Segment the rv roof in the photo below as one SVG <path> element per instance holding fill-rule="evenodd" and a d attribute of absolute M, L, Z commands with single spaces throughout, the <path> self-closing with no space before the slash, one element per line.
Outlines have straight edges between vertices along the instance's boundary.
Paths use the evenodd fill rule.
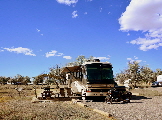
<path fill-rule="evenodd" d="M 62 73 L 65 72 L 76 72 L 80 71 L 80 66 L 74 66 L 70 67 L 64 67 L 62 71 Z"/>
<path fill-rule="evenodd" d="M 86 62 L 82 65 L 91 64 L 97 64 L 95 63 L 103 64 L 107 64 L 111 65 L 111 63 L 109 62 Z"/>

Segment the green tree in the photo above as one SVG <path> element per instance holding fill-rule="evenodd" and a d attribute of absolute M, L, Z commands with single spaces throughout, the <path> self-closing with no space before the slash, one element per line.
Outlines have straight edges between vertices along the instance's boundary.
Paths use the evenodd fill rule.
<path fill-rule="evenodd" d="M 156 69 L 155 74 L 156 72 L 156 76 L 161 75 L 162 75 L 162 70 L 160 69 Z"/>
<path fill-rule="evenodd" d="M 65 75 L 61 73 L 62 69 L 63 68 L 60 68 L 57 64 L 56 67 L 50 68 L 49 76 L 49 80 L 48 81 L 50 82 L 58 85 L 57 81 L 58 82 L 59 80 L 59 83 L 64 84 L 66 83 L 66 79 Z"/>
<path fill-rule="evenodd" d="M 37 75 L 39 76 L 33 77 L 34 80 L 33 81 L 34 84 L 38 85 L 38 83 L 43 83 L 44 79 L 41 75 Z"/>
<path fill-rule="evenodd" d="M 140 66 L 138 61 L 132 61 L 134 62 L 129 62 L 128 65 L 129 79 L 131 79 L 131 81 L 130 81 L 133 86 L 133 87 L 137 87 L 137 83 L 140 83 L 141 82 L 140 75 Z"/>
<path fill-rule="evenodd" d="M 124 84 L 124 81 L 130 78 L 129 75 L 128 71 L 127 70 L 123 70 L 125 71 L 121 71 L 120 73 L 117 73 L 115 78 L 118 82 L 119 81 L 120 84 Z"/>
<path fill-rule="evenodd" d="M 90 61 L 91 62 L 95 59 L 93 58 L 95 57 L 91 56 L 88 58 L 84 57 L 86 56 L 81 55 L 77 57 L 76 60 L 77 61 L 71 62 L 66 64 L 66 66 L 78 66 L 84 63 L 85 62 Z"/>
<path fill-rule="evenodd" d="M 120 82 L 120 83 L 124 83 L 125 80 L 131 79 L 130 83 L 131 83 L 133 87 L 137 87 L 137 82 L 138 84 L 147 83 L 145 84 L 151 83 L 155 81 L 156 81 L 158 75 L 162 75 L 162 73 L 161 69 L 156 69 L 156 71 L 151 70 L 148 66 L 140 66 L 139 62 L 137 61 L 129 61 L 128 64 L 128 68 L 120 73 L 118 73 L 116 74 L 116 78 L 114 78 Z"/>
<path fill-rule="evenodd" d="M 142 82 L 147 84 L 148 83 L 154 81 L 154 73 L 150 68 L 146 66 L 142 66 L 140 70 L 140 74 L 141 80 Z"/>
<path fill-rule="evenodd" d="M 140 75 L 140 66 L 138 61 L 132 61 L 134 62 L 129 61 L 128 64 L 128 68 L 126 70 L 122 71 L 116 75 L 116 81 L 117 79 L 120 83 L 124 83 L 125 80 L 131 79 L 130 83 L 131 83 L 133 87 L 136 87 L 138 82 L 139 84 L 141 82 Z"/>
<path fill-rule="evenodd" d="M 7 84 L 8 80 L 9 82 L 10 77 L 6 77 L 0 76 L 0 84 Z"/>
<path fill-rule="evenodd" d="M 26 84 L 31 83 L 30 78 L 31 77 L 26 76 L 24 78 L 23 76 L 23 81 L 22 81 L 24 85 L 28 85 Z"/>

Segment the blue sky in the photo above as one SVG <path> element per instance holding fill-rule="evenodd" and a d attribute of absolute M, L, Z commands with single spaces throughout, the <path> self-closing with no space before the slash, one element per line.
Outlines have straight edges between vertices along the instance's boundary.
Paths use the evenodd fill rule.
<path fill-rule="evenodd" d="M 162 0 L 82 0 L 17 0 L 14 1 L 10 0 L 1 0 L 0 3 L 0 70 L 0 76 L 14 76 L 17 74 L 33 77 L 38 75 L 44 72 L 48 72 L 50 67 L 55 67 L 57 63 L 61 67 L 70 62 L 74 62 L 78 55 L 83 55 L 87 57 L 92 56 L 99 58 L 103 61 L 108 61 L 113 64 L 114 74 L 119 72 L 127 67 L 127 62 L 129 61 L 138 60 L 142 66 L 149 64 L 149 67 L 154 70 L 157 68 L 162 68 L 162 53 L 161 55 L 162 47 L 162 8 Z"/>

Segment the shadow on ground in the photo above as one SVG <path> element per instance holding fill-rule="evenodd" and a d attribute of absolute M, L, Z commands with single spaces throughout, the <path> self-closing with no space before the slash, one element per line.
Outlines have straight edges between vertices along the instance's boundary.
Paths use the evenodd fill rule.
<path fill-rule="evenodd" d="M 136 100 L 147 99 L 151 99 L 153 98 L 143 96 L 139 96 L 133 95 L 132 96 L 131 100 Z"/>

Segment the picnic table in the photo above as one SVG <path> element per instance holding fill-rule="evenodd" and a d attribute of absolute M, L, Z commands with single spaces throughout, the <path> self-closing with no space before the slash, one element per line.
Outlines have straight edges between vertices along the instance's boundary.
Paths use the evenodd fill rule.
<path fill-rule="evenodd" d="M 46 91 L 42 91 L 44 92 L 40 94 L 42 94 L 42 98 L 46 97 L 44 98 L 49 97 L 51 98 L 52 95 L 54 95 L 53 91 L 50 91 L 50 86 L 48 86 L 43 89 Z"/>
<path fill-rule="evenodd" d="M 52 95 L 54 95 L 53 91 L 43 91 L 45 92 L 41 93 L 43 98 L 46 97 L 44 98 L 49 97 L 51 98 Z"/>

